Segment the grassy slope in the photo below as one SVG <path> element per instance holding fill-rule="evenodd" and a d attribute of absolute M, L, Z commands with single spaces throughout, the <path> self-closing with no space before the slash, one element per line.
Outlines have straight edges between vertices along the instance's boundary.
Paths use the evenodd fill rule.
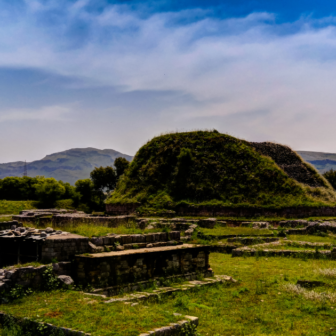
<path fill-rule="evenodd" d="M 335 204 L 336 194 L 326 182 L 325 188 L 310 188 L 298 183 L 281 170 L 272 159 L 261 155 L 251 146 L 247 143 L 236 138 L 216 132 L 197 131 L 192 132 L 168 134 L 154 138 L 140 149 L 131 164 L 130 168 L 118 185 L 116 190 L 107 202 L 118 204 L 138 202 L 148 207 L 172 209 L 179 204 L 242 206 L 270 206 L 275 207 L 309 205 Z"/>
<path fill-rule="evenodd" d="M 35 209 L 35 208 L 34 204 L 37 202 L 31 201 L 12 201 L 0 200 L 0 214 L 19 214 L 21 210 Z"/>

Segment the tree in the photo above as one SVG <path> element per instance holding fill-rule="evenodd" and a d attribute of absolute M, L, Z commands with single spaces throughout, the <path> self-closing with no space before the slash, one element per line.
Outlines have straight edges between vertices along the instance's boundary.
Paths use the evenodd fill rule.
<path fill-rule="evenodd" d="M 89 179 L 84 179 L 80 180 L 77 180 L 75 184 L 76 193 L 77 191 L 80 195 L 80 199 L 81 203 L 88 204 L 86 205 L 91 206 L 94 193 L 94 187 L 93 182 Z"/>
<path fill-rule="evenodd" d="M 109 167 L 96 167 L 90 174 L 91 179 L 93 183 L 94 187 L 95 190 L 103 192 L 105 190 L 110 191 L 114 189 L 116 184 L 116 174 L 115 170 L 111 167 L 107 166 Z"/>
<path fill-rule="evenodd" d="M 62 198 L 66 191 L 66 188 L 54 178 L 40 178 L 38 182 L 35 185 L 36 195 L 39 201 L 45 206 L 51 207 L 54 206 L 55 202 L 60 199 Z"/>
<path fill-rule="evenodd" d="M 81 195 L 80 193 L 76 191 L 76 187 L 72 186 L 71 184 L 67 182 L 65 184 L 64 182 L 60 180 L 59 183 L 65 188 L 65 192 L 63 196 L 64 199 L 69 200 L 69 199 L 73 200 L 74 204 L 74 206 L 77 206 L 81 197 Z"/>
<path fill-rule="evenodd" d="M 37 200 L 36 190 L 35 189 L 35 184 L 42 178 L 38 176 L 39 177 L 7 177 L 0 181 L 0 199 L 13 200 Z"/>
<path fill-rule="evenodd" d="M 130 162 L 125 159 L 125 158 L 120 157 L 116 159 L 115 158 L 114 165 L 116 168 L 116 179 L 119 180 L 119 179 L 125 172 L 128 169 Z"/>
<path fill-rule="evenodd" d="M 329 182 L 336 191 L 336 170 L 331 169 L 331 170 L 328 171 L 323 174 L 323 175 Z"/>

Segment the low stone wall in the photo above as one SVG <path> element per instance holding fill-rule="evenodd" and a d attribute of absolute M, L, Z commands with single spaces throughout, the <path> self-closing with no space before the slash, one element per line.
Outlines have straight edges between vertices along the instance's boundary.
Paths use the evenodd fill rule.
<path fill-rule="evenodd" d="M 107 216 L 91 216 L 84 214 L 80 214 L 74 213 L 72 214 L 50 214 L 50 216 L 42 217 L 46 215 L 38 214 L 31 216 L 19 215 L 13 216 L 13 219 L 18 220 L 24 223 L 37 223 L 40 225 L 50 225 L 60 227 L 68 225 L 76 225 L 84 223 L 109 227 L 117 227 L 121 225 L 126 225 L 131 222 L 134 222 L 136 218 L 134 215 L 118 216 L 111 217 Z"/>
<path fill-rule="evenodd" d="M 271 237 L 245 237 L 247 238 L 241 237 L 238 237 L 234 238 L 229 238 L 228 241 L 230 243 L 240 243 L 244 245 L 251 245 L 263 243 L 268 243 L 275 242 L 279 241 L 279 238 Z"/>
<path fill-rule="evenodd" d="M 120 205 L 114 204 L 106 204 L 106 213 L 110 214 L 111 215 L 117 215 L 115 216 L 122 215 L 127 215 L 134 214 L 136 213 L 136 209 L 138 208 L 140 204 L 136 204 L 130 203 L 132 204 L 124 204 Z"/>
<path fill-rule="evenodd" d="M 264 250 L 244 249 L 246 250 L 240 249 L 236 249 L 232 251 L 232 257 L 251 256 L 265 256 L 269 257 L 273 256 L 286 257 L 305 257 L 315 259 L 326 258 L 330 258 L 335 259 L 336 256 L 329 251 L 319 251 L 317 252 L 313 250 Z"/>
<path fill-rule="evenodd" d="M 203 273 L 209 269 L 209 246 L 184 245 L 179 247 L 166 247 L 115 252 L 76 256 L 76 278 L 79 283 L 89 283 L 96 287 L 105 287 L 131 283 L 172 275 L 182 275 L 186 273 L 196 272 Z"/>
<path fill-rule="evenodd" d="M 14 225 L 17 229 L 17 227 L 21 227 L 22 225 L 22 223 L 17 222 L 19 221 L 14 220 L 12 221 L 0 222 L 0 231 L 2 230 L 6 230 L 11 229 Z"/>
<path fill-rule="evenodd" d="M 3 312 L 0 312 L 0 324 L 4 326 L 10 321 L 15 323 L 17 325 L 22 327 L 25 332 L 30 335 L 33 333 L 34 336 L 40 336 L 51 335 L 57 332 L 63 332 L 64 335 L 69 336 L 91 336 L 91 334 L 78 331 L 68 328 L 61 327 L 55 326 L 49 323 L 45 323 L 32 320 L 24 319 L 9 315 Z"/>
<path fill-rule="evenodd" d="M 68 235 L 70 236 L 58 237 L 53 236 L 47 238 L 44 242 L 41 248 L 41 262 L 49 262 L 52 260 L 63 261 L 67 261 L 73 258 L 75 254 L 86 253 L 90 251 L 89 238 L 75 235 Z"/>
<path fill-rule="evenodd" d="M 278 217 L 293 218 L 321 216 L 336 216 L 336 207 L 289 207 L 280 209 L 264 208 L 240 208 L 230 207 L 208 206 L 180 206 L 175 209 L 177 216 L 196 216 L 219 217 L 219 216 L 226 217 L 258 217 L 262 216 L 267 217 Z M 106 204 L 106 212 L 115 215 L 123 215 L 135 213 L 140 204 L 128 204 L 122 205 Z"/>
<path fill-rule="evenodd" d="M 90 216 L 80 215 L 82 216 L 69 215 L 65 215 L 57 215 L 52 218 L 53 225 L 61 227 L 70 224 L 78 224 L 87 223 L 99 225 L 109 227 L 116 227 L 127 224 L 136 220 L 136 216 L 132 215 L 118 216 L 113 217 L 97 216 Z"/>
<path fill-rule="evenodd" d="M 61 261 L 69 261 L 77 254 L 96 252 L 100 252 L 104 251 L 104 247 L 113 250 L 119 247 L 123 249 L 135 249 L 147 247 L 147 248 L 178 244 L 181 238 L 179 231 L 173 231 L 168 233 L 164 232 L 146 234 L 116 235 L 112 235 L 104 237 L 92 238 L 85 237 L 73 234 L 61 235 L 52 235 L 45 238 L 40 237 L 36 238 L 32 237 L 0 236 L 0 267 L 8 266 L 16 264 L 36 261 L 49 262 L 54 260 Z"/>
<path fill-rule="evenodd" d="M 205 235 L 201 232 L 198 232 L 197 234 L 198 238 L 206 240 L 217 240 L 231 238 L 249 238 L 252 236 L 250 235 L 244 235 L 240 234 L 234 235 L 233 234 L 229 235 Z M 256 236 L 252 238 L 258 238 L 262 239 L 265 238 L 274 237 L 274 235 L 272 234 L 266 234 L 268 235 Z"/>
<path fill-rule="evenodd" d="M 205 207 L 207 206 L 199 207 L 185 206 L 176 209 L 177 214 L 181 216 L 212 216 L 217 217 L 221 216 L 226 217 L 258 217 L 262 216 L 267 217 L 281 217 L 294 218 L 320 216 L 336 216 L 336 207 L 291 207 L 279 209 L 263 208 L 241 208 L 219 207 Z"/>
<path fill-rule="evenodd" d="M 91 333 L 87 333 L 80 331 L 74 330 L 70 328 L 61 327 L 53 325 L 49 323 L 45 323 L 37 321 L 19 318 L 10 315 L 0 311 L 0 324 L 5 326 L 8 321 L 15 322 L 15 324 L 20 326 L 26 331 L 30 334 L 33 332 L 35 336 L 40 336 L 51 335 L 58 332 L 62 332 L 66 336 L 91 336 Z M 175 316 L 181 316 L 181 320 L 176 323 L 172 323 L 167 326 L 155 329 L 146 333 L 142 333 L 138 336 L 147 336 L 151 335 L 162 336 L 180 336 L 185 335 L 186 330 L 194 330 L 198 325 L 199 321 L 199 317 L 188 316 L 184 316 L 180 314 L 174 313 Z"/>
<path fill-rule="evenodd" d="M 72 267 L 71 262 L 61 262 L 50 265 L 44 265 L 36 267 L 30 266 L 26 267 L 5 269 L 0 269 L 0 291 L 18 285 L 24 288 L 29 288 L 38 289 L 43 286 L 43 274 L 46 270 L 48 266 L 52 266 L 55 276 L 64 275 L 72 276 Z"/>

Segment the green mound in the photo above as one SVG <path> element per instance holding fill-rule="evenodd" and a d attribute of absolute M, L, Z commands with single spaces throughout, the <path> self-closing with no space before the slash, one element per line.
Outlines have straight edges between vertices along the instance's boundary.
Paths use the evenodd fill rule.
<path fill-rule="evenodd" d="M 336 200 L 335 192 L 324 178 L 310 166 L 302 161 L 295 152 L 284 146 L 277 147 L 282 154 L 273 155 L 285 165 L 286 161 L 285 157 L 289 157 L 288 173 L 283 169 L 269 156 L 263 155 L 264 150 L 256 145 L 215 131 L 198 131 L 194 132 L 176 133 L 156 137 L 140 148 L 133 160 L 128 171 L 120 181 L 116 189 L 107 202 L 115 204 L 135 203 L 147 207 L 166 209 L 172 209 L 180 204 L 211 205 L 243 205 L 273 206 L 330 205 Z M 300 166 L 299 183 L 295 178 L 296 173 L 293 173 L 293 165 Z M 268 149 L 265 154 L 273 151 Z M 306 184 L 300 183 L 307 180 Z M 309 176 L 304 175 L 308 172 Z"/>

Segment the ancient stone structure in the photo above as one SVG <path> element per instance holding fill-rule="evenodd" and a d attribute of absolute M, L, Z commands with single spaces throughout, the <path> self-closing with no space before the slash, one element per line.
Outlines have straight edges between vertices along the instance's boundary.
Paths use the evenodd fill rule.
<path fill-rule="evenodd" d="M 17 222 L 19 221 L 14 220 L 12 221 L 0 222 L 0 231 L 4 230 L 8 230 L 12 228 L 13 226 L 17 227 L 21 227 L 22 225 L 22 223 Z"/>
<path fill-rule="evenodd" d="M 0 267 L 16 264 L 37 261 L 49 262 L 53 260 L 62 261 L 67 261 L 72 259 L 75 254 L 98 252 L 102 252 L 106 250 L 114 250 L 135 249 L 147 247 L 147 248 L 180 244 L 180 231 L 163 232 L 144 234 L 118 235 L 114 234 L 104 237 L 94 237 L 90 238 L 77 235 L 62 231 L 57 231 L 51 228 L 42 229 L 26 228 L 21 227 L 13 228 L 12 224 L 13 230 L 6 230 L 0 231 Z"/>
<path fill-rule="evenodd" d="M 76 256 L 76 278 L 79 283 L 88 283 L 96 287 L 105 287 L 138 282 L 168 276 L 183 276 L 184 274 L 197 272 L 203 275 L 211 276 L 212 272 L 209 265 L 209 246 L 182 245 L 182 246 L 159 247 L 150 249 L 144 249 L 85 255 Z"/>
<path fill-rule="evenodd" d="M 288 207 L 279 209 L 251 207 L 249 208 L 210 206 L 180 206 L 174 210 L 176 210 L 176 214 L 180 216 L 193 216 L 216 217 L 258 217 L 262 216 L 267 217 L 282 217 L 293 218 L 321 216 L 336 216 L 336 207 Z M 112 214 L 118 213 L 118 215 L 125 215 L 130 213 L 128 205 L 120 205 L 106 204 L 106 212 Z M 134 204 L 134 213 L 136 208 Z"/>
<path fill-rule="evenodd" d="M 128 204 L 124 204 L 120 205 L 116 204 L 106 204 L 106 213 L 110 214 L 111 215 L 116 215 L 116 216 L 120 215 L 124 215 L 135 214 L 136 212 L 137 207 L 138 207 L 141 205 L 137 203 L 130 203 Z"/>
<path fill-rule="evenodd" d="M 126 224 L 135 220 L 135 216 L 106 216 L 88 215 L 81 211 L 69 210 L 45 209 L 47 210 L 25 210 L 21 211 L 20 215 L 13 216 L 13 219 L 25 223 L 36 223 L 41 224 L 54 225 L 59 227 L 68 225 L 69 224 L 76 224 L 87 223 L 110 227 L 115 227 Z"/>
<path fill-rule="evenodd" d="M 40 265 L 42 266 L 35 267 L 31 266 L 18 268 L 0 269 L 0 290 L 8 288 L 13 286 L 18 285 L 24 288 L 28 288 L 39 289 L 43 286 L 43 274 L 47 269 L 48 265 Z M 60 276 L 65 275 L 72 276 L 72 266 L 71 262 L 60 262 L 52 265 L 53 272 L 56 276 Z"/>

